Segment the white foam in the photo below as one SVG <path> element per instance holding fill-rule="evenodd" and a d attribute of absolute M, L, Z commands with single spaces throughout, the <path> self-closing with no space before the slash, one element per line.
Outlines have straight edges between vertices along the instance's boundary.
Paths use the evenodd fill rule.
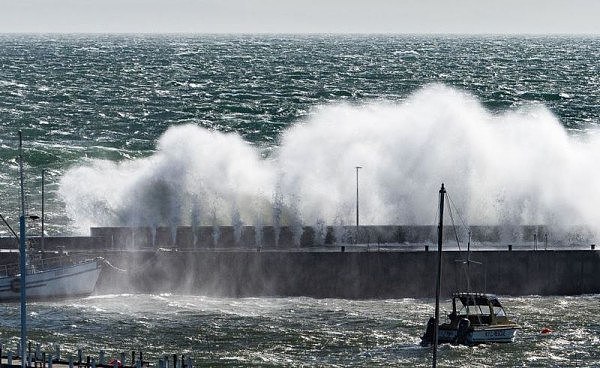
<path fill-rule="evenodd" d="M 91 225 L 161 225 L 190 224 L 194 210 L 202 225 L 229 224 L 234 220 L 246 224 L 273 223 L 273 202 L 283 202 L 282 224 L 354 223 L 355 166 L 363 166 L 360 172 L 361 224 L 435 224 L 438 188 L 443 181 L 456 204 L 470 224 L 543 224 L 567 226 L 581 225 L 596 229 L 600 223 L 600 174 L 594 173 L 600 158 L 600 136 L 593 130 L 576 135 L 569 134 L 552 113 L 542 105 L 532 105 L 498 114 L 491 114 L 470 94 L 435 84 L 418 91 L 401 103 L 378 101 L 359 105 L 335 104 L 315 108 L 306 120 L 295 124 L 282 135 L 279 146 L 268 159 L 261 158 L 259 151 L 236 134 L 226 134 L 191 125 L 173 126 L 159 140 L 157 150 L 151 157 L 119 162 L 97 161 L 70 169 L 61 179 L 60 192 L 67 205 L 69 215 L 84 232 Z"/>

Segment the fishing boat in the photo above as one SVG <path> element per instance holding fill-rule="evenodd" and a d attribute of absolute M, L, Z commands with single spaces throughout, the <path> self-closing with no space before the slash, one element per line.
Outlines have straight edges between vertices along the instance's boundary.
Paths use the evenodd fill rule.
<path fill-rule="evenodd" d="M 101 259 L 96 259 L 73 263 L 67 262 L 64 256 L 52 259 L 45 259 L 43 267 L 31 265 L 27 268 L 25 285 L 27 300 L 50 300 L 86 296 L 92 294 L 100 274 L 102 266 Z M 8 264 L 2 268 L 2 276 L 0 276 L 0 302 L 18 301 L 21 294 L 21 284 L 20 273 L 12 273 L 11 269 L 18 269 Z"/>
<path fill-rule="evenodd" d="M 0 215 L 1 219 L 9 229 L 19 244 L 19 265 L 7 265 L 0 267 L 0 302 L 34 300 L 44 300 L 85 296 L 93 293 L 104 262 L 100 258 L 75 262 L 63 254 L 49 253 L 44 251 L 43 222 L 44 216 L 43 177 L 42 173 L 42 233 L 41 250 L 36 252 L 27 249 L 26 245 L 25 210 L 25 200 L 23 180 L 22 143 L 21 132 L 19 132 L 19 155 L 21 206 L 21 214 L 19 224 L 20 235 L 16 233 L 5 219 Z M 36 216 L 28 216 L 32 218 L 39 218 Z M 56 256 L 49 258 L 48 254 Z"/>
<path fill-rule="evenodd" d="M 450 343 L 471 345 L 484 343 L 513 342 L 517 332 L 521 327 L 518 323 L 508 318 L 504 308 L 496 296 L 491 294 L 470 292 L 469 267 L 471 263 L 479 263 L 470 259 L 470 234 L 468 244 L 466 261 L 460 261 L 466 266 L 467 282 L 467 292 L 457 292 L 452 295 L 452 312 L 447 316 L 447 320 L 440 325 L 439 308 L 443 246 L 443 231 L 444 201 L 447 194 L 443 183 L 439 193 L 439 209 L 438 242 L 436 292 L 435 316 L 429 319 L 426 329 L 421 342 L 423 346 L 433 345 L 433 359 L 435 367 L 437 356 L 437 349 L 438 343 Z"/>
<path fill-rule="evenodd" d="M 518 323 L 509 319 L 503 306 L 495 295 L 489 294 L 465 292 L 466 293 L 454 293 L 452 297 L 452 311 L 445 322 L 439 325 L 438 332 L 438 343 L 446 343 L 465 344 L 469 345 L 485 343 L 504 343 L 513 342 L 517 332 L 521 327 Z M 428 345 L 433 343 L 435 324 L 435 318 L 431 317 L 428 322 L 426 331 L 422 338 L 423 344 Z"/>

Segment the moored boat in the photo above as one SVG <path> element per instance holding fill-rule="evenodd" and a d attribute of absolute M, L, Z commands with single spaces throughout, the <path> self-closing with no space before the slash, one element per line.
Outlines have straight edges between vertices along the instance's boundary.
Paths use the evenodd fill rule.
<path fill-rule="evenodd" d="M 433 367 L 437 367 L 437 348 L 439 343 L 473 344 L 503 342 L 512 342 L 521 326 L 517 323 L 508 318 L 503 306 L 495 295 L 490 294 L 470 292 L 469 267 L 470 263 L 480 263 L 470 259 L 470 234 L 468 244 L 466 261 L 459 261 L 466 266 L 467 282 L 467 292 L 453 293 L 452 298 L 452 312 L 447 316 L 448 320 L 440 324 L 439 304 L 441 291 L 442 273 L 444 201 L 447 193 L 443 183 L 439 192 L 438 252 L 437 257 L 436 297 L 434 317 L 430 317 L 424 334 L 421 341 L 422 346 L 433 345 Z"/>
<path fill-rule="evenodd" d="M 22 326 L 24 331 L 26 322 L 26 300 L 43 300 L 84 296 L 90 295 L 94 290 L 101 271 L 101 259 L 86 260 L 81 262 L 72 262 L 63 254 L 56 258 L 47 258 L 48 253 L 44 251 L 44 185 L 44 176 L 42 172 L 42 233 L 41 242 L 42 248 L 40 252 L 31 254 L 27 247 L 25 218 L 26 214 L 25 197 L 23 173 L 22 135 L 19 131 L 19 161 L 21 204 L 21 214 L 19 218 L 19 234 L 17 234 L 1 214 L 0 218 L 10 230 L 19 245 L 19 264 L 12 267 L 10 265 L 4 266 L 0 270 L 0 302 L 21 301 Z M 38 219 L 38 216 L 29 215 L 29 219 Z M 36 254 L 40 254 L 38 260 L 33 259 Z M 26 335 L 23 330 L 22 336 Z"/>
<path fill-rule="evenodd" d="M 455 293 L 452 297 L 452 311 L 445 322 L 440 324 L 438 330 L 438 343 L 447 343 L 465 344 L 469 345 L 484 343 L 504 343 L 513 342 L 517 332 L 522 327 L 508 317 L 504 308 L 497 297 L 491 294 L 475 293 Z M 422 344 L 426 345 L 433 344 L 435 324 L 435 318 L 431 317 L 427 325 L 426 331 L 422 338 Z"/>
<path fill-rule="evenodd" d="M 28 300 L 50 300 L 73 297 L 80 297 L 92 294 L 100 274 L 102 264 L 100 259 L 94 259 L 81 262 L 66 264 L 62 262 L 53 264 L 46 259 L 46 266 L 42 269 L 34 267 L 29 267 L 26 276 L 26 294 Z M 0 277 L 0 302 L 19 301 L 21 289 L 20 274 L 10 275 L 10 267 L 6 267 L 4 275 Z"/>

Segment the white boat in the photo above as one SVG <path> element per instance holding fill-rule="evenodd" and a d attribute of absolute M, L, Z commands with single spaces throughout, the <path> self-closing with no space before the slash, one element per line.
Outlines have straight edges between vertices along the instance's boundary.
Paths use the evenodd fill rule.
<path fill-rule="evenodd" d="M 22 325 L 25 325 L 25 303 L 29 300 L 45 300 L 85 296 L 90 295 L 94 290 L 101 271 L 101 259 L 87 260 L 80 262 L 70 262 L 62 253 L 59 258 L 48 258 L 47 256 L 53 254 L 44 251 L 44 183 L 44 173 L 42 172 L 42 239 L 40 252 L 30 254 L 26 247 L 25 204 L 25 199 L 23 179 L 23 168 L 21 132 L 19 132 L 19 159 L 21 206 L 21 215 L 19 219 L 19 227 L 20 235 L 18 235 L 0 214 L 0 218 L 13 234 L 19 244 L 19 264 L 14 267 L 4 266 L 0 270 L 0 302 L 17 301 L 21 302 Z M 38 253 L 40 258 L 36 261 L 32 258 Z M 28 215 L 29 219 L 40 218 L 37 216 Z"/>
<path fill-rule="evenodd" d="M 97 259 L 68 265 L 62 265 L 50 266 L 42 270 L 31 268 L 28 271 L 26 277 L 26 290 L 27 300 L 51 300 L 87 296 L 93 293 L 101 271 L 101 261 Z M 0 302 L 19 301 L 20 295 L 20 275 L 18 274 L 13 276 L 7 275 L 0 277 Z"/>
<path fill-rule="evenodd" d="M 513 342 L 518 330 L 522 328 L 518 323 L 508 318 L 504 308 L 496 296 L 491 294 L 470 292 L 469 269 L 470 263 L 479 263 L 470 259 L 470 236 L 468 244 L 466 261 L 460 261 L 466 266 L 467 284 L 467 292 L 453 293 L 452 298 L 452 312 L 447 316 L 448 320 L 440 324 L 439 307 L 441 284 L 441 275 L 443 244 L 443 226 L 444 200 L 447 194 L 443 183 L 440 190 L 439 211 L 437 269 L 435 315 L 429 319 L 426 329 L 421 342 L 423 346 L 433 345 L 433 367 L 437 365 L 437 349 L 438 343 L 449 343 L 470 345 L 485 343 L 504 343 Z"/>
<path fill-rule="evenodd" d="M 509 319 L 503 307 L 495 295 L 478 293 L 454 293 L 452 299 L 452 311 L 448 316 L 448 320 L 438 326 L 438 343 L 451 343 L 471 345 L 485 343 L 504 343 L 513 342 L 517 332 L 521 328 L 519 324 Z M 428 323 L 426 331 L 422 338 L 422 344 L 427 345 L 433 343 L 435 323 L 435 318 L 431 317 Z"/>

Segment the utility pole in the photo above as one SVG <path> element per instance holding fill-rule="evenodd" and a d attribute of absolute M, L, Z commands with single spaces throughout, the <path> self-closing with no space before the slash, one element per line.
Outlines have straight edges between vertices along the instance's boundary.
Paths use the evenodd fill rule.
<path fill-rule="evenodd" d="M 21 321 L 20 350 L 21 367 L 25 368 L 26 366 L 27 331 L 26 318 L 26 255 L 25 239 L 26 235 L 25 220 L 25 202 L 24 185 L 23 166 L 22 143 L 22 134 L 19 130 L 19 160 L 20 182 L 21 206 L 21 212 L 19 220 L 20 236 L 19 235 L 20 271 L 20 313 Z"/>

